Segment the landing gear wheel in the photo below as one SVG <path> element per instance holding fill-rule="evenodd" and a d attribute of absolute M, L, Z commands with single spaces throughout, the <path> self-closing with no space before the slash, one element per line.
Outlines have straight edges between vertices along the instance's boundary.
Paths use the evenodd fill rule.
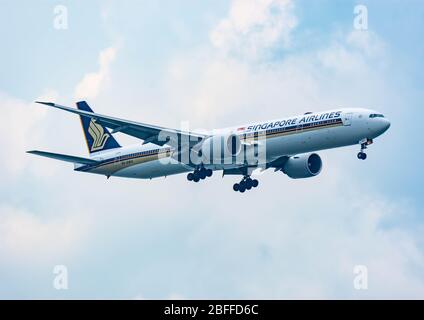
<path fill-rule="evenodd" d="M 247 190 L 248 190 L 252 189 L 253 185 L 253 182 L 250 178 L 246 180 L 245 185 Z"/>
<path fill-rule="evenodd" d="M 243 180 L 239 183 L 240 187 L 239 189 L 246 189 L 246 182 Z"/>
<path fill-rule="evenodd" d="M 252 190 L 250 189 L 254 188 L 258 187 L 259 182 L 255 179 L 251 179 L 250 176 L 245 176 L 240 183 L 237 183 L 233 185 L 233 190 L 236 191 L 243 193 L 247 190 Z"/>
<path fill-rule="evenodd" d="M 198 171 L 195 171 L 193 174 L 193 181 L 195 182 L 199 182 L 200 180 L 200 175 Z"/>
<path fill-rule="evenodd" d="M 190 181 L 198 182 L 207 178 L 207 177 L 211 177 L 213 173 L 213 170 L 204 168 L 205 167 L 195 168 L 194 172 L 188 174 L 187 176 L 187 180 Z"/>
<path fill-rule="evenodd" d="M 357 156 L 359 158 L 357 159 L 364 160 L 367 158 L 367 154 L 363 152 L 359 152 Z"/>

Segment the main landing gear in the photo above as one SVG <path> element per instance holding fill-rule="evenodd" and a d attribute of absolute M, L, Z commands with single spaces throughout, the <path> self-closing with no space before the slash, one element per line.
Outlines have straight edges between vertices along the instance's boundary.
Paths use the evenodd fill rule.
<path fill-rule="evenodd" d="M 368 148 L 367 147 L 373 143 L 373 140 L 371 139 L 365 139 L 360 142 L 361 147 L 361 151 L 357 154 L 358 159 L 363 160 L 365 160 L 367 158 L 367 154 L 363 151 Z"/>
<path fill-rule="evenodd" d="M 190 181 L 198 182 L 201 180 L 207 179 L 205 178 L 207 177 L 211 177 L 213 173 L 214 172 L 210 169 L 207 169 L 203 167 L 199 169 L 196 169 L 193 173 L 189 173 L 187 176 L 187 180 Z"/>
<path fill-rule="evenodd" d="M 245 176 L 240 183 L 237 183 L 233 185 L 233 190 L 237 192 L 238 191 L 242 193 L 243 193 L 247 190 L 258 187 L 259 182 L 255 179 L 251 179 L 250 176 Z"/>

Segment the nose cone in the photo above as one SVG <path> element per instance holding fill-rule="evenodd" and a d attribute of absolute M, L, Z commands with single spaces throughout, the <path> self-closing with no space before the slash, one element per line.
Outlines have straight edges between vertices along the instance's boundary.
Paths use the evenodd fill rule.
<path fill-rule="evenodd" d="M 376 129 L 376 133 L 377 135 L 381 135 L 382 134 L 388 130 L 391 124 L 389 120 L 385 118 L 380 118 L 377 120 Z"/>
<path fill-rule="evenodd" d="M 391 124 L 389 120 L 385 118 L 381 119 L 382 121 L 381 128 L 382 126 L 382 131 L 384 132 L 388 130 L 390 128 Z"/>

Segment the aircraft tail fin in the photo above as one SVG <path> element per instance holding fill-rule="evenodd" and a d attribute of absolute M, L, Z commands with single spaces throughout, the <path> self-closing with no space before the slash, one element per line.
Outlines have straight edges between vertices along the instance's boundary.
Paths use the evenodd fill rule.
<path fill-rule="evenodd" d="M 110 149 L 120 148 L 121 147 L 112 135 L 107 128 L 97 123 L 96 124 L 96 120 L 89 117 L 84 116 L 80 116 L 82 126 L 87 144 L 88 150 L 90 154 Z M 86 101 L 81 101 L 76 103 L 78 109 L 89 112 L 94 112 L 89 106 Z"/>

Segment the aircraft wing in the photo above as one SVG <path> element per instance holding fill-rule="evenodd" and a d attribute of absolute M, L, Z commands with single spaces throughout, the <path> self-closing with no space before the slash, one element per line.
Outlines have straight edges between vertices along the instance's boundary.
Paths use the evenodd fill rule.
<path fill-rule="evenodd" d="M 58 160 L 68 162 L 79 164 L 83 164 L 90 165 L 95 164 L 98 162 L 95 160 L 80 157 L 61 154 L 54 153 L 35 150 L 31 151 L 27 151 L 27 154 L 28 153 L 49 158 Z"/>
<path fill-rule="evenodd" d="M 120 132 L 143 140 L 143 144 L 148 143 L 153 143 L 160 146 L 167 144 L 176 147 L 178 146 L 178 141 L 183 140 L 189 142 L 190 146 L 196 144 L 206 137 L 207 135 L 191 132 L 186 132 L 174 129 L 168 128 L 136 122 L 103 115 L 97 113 L 85 111 L 64 106 L 49 102 L 35 102 L 37 103 L 63 110 L 82 116 L 88 117 L 96 120 L 96 122 L 108 128 L 112 129 L 112 133 Z"/>

